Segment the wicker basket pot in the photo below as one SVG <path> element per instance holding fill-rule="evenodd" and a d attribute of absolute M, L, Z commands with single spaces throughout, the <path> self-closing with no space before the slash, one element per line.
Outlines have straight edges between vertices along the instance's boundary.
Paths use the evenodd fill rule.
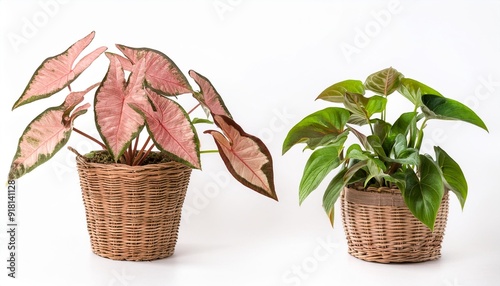
<path fill-rule="evenodd" d="M 360 190 L 352 188 L 345 188 L 342 194 L 341 201 L 342 218 L 348 244 L 348 253 L 355 257 L 367 261 L 385 263 L 420 262 L 438 259 L 441 254 L 441 247 L 448 214 L 448 191 L 446 191 L 439 209 L 433 232 L 417 219 L 413 215 L 405 204 L 399 189 L 376 189 Z"/>
<path fill-rule="evenodd" d="M 99 256 L 115 260 L 146 261 L 168 257 L 173 254 L 177 239 L 182 207 L 191 173 L 191 168 L 176 162 L 171 162 L 132 167 L 124 164 L 111 164 L 91 163 L 81 156 L 77 156 L 77 165 L 86 213 L 87 226 L 91 241 L 92 251 Z"/>

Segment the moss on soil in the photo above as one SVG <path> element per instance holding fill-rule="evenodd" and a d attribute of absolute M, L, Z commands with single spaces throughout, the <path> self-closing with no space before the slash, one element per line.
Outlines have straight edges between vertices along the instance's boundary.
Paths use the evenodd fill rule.
<path fill-rule="evenodd" d="M 95 163 L 107 164 L 111 164 L 115 163 L 113 157 L 106 151 L 93 151 L 84 155 L 88 162 Z M 155 152 L 151 152 L 148 156 L 142 163 L 141 165 L 155 164 L 168 162 L 172 160 L 169 155 L 165 153 Z M 120 163 L 122 162 L 117 162 Z"/>

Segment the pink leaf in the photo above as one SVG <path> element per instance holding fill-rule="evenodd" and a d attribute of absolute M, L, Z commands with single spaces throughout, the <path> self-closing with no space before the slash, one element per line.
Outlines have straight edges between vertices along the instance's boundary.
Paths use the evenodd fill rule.
<path fill-rule="evenodd" d="M 51 158 L 66 144 L 70 137 L 72 129 L 73 122 L 75 118 L 85 113 L 90 106 L 88 103 L 78 107 L 70 116 L 69 114 L 75 107 L 79 103 L 83 100 L 83 95 L 96 86 L 91 86 L 86 91 L 80 92 L 74 92 L 69 94 L 63 104 L 57 107 L 53 107 L 46 110 L 39 115 L 27 126 L 19 140 L 17 151 L 12 162 L 9 174 L 9 179 L 16 179 L 31 171 Z"/>
<path fill-rule="evenodd" d="M 133 105 L 132 107 L 142 114 L 144 117 L 148 131 L 152 139 L 160 150 L 170 153 L 179 161 L 186 163 L 195 168 L 201 168 L 199 153 L 199 141 L 195 129 L 191 123 L 187 114 L 180 105 L 172 100 L 163 97 L 151 90 L 148 90 L 150 104 L 146 104 L 141 106 Z"/>
<path fill-rule="evenodd" d="M 221 97 L 211 83 L 207 78 L 198 73 L 191 69 L 189 72 L 190 77 L 194 79 L 196 83 L 200 86 L 201 94 L 197 93 L 194 94 L 195 98 L 206 108 L 209 109 L 212 114 L 220 115 L 224 115 L 230 117 L 231 116 L 224 103 Z"/>
<path fill-rule="evenodd" d="M 240 126 L 235 123 L 232 119 L 226 116 L 214 115 L 214 121 L 223 131 L 225 136 L 219 132 L 214 130 L 208 130 L 204 132 L 213 136 L 222 158 L 226 166 L 232 175 L 240 182 L 244 185 L 257 192 L 273 199 L 278 200 L 275 192 L 274 183 L 272 158 L 270 152 L 262 141 L 258 138 L 244 132 Z"/>
<path fill-rule="evenodd" d="M 81 53 L 90 43 L 94 39 L 95 32 L 93 32 L 75 43 L 63 53 L 46 59 L 35 72 L 23 93 L 13 106 L 13 109 L 36 100 L 48 97 L 61 90 L 72 82 L 86 69 L 91 65 L 93 61 L 103 53 L 108 48 L 104 47 L 100 47 L 84 57 L 73 67 L 74 62 Z"/>
<path fill-rule="evenodd" d="M 145 78 L 148 86 L 152 89 L 161 94 L 172 96 L 192 92 L 192 88 L 184 75 L 172 60 L 164 54 L 156 50 L 145 48 L 133 48 L 122 45 L 116 45 L 131 62 L 135 65 L 140 59 L 145 59 L 146 63 L 146 73 Z"/>
<path fill-rule="evenodd" d="M 96 93 L 94 106 L 96 123 L 99 132 L 109 151 L 117 162 L 132 140 L 137 136 L 144 124 L 142 116 L 132 109 L 129 105 L 134 103 L 138 105 L 144 104 L 147 100 L 143 86 L 145 67 L 145 61 L 139 61 L 134 66 L 129 78 L 128 83 L 125 82 L 124 72 L 119 60 L 115 54 L 107 53 L 106 55 L 110 60 L 109 69 L 104 79 Z"/>

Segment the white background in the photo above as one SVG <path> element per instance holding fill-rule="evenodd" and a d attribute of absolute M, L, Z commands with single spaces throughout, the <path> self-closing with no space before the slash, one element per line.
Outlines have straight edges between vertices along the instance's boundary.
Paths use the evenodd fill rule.
<path fill-rule="evenodd" d="M 217 155 L 202 156 L 203 172 L 194 171 L 186 200 L 176 252 L 173 257 L 153 262 L 118 262 L 98 257 L 91 252 L 80 191 L 72 154 L 65 150 L 50 161 L 19 181 L 18 204 L 18 279 L 7 278 L 7 234 L 2 230 L 0 237 L 0 285 L 383 285 L 500 285 L 500 238 L 498 205 L 500 198 L 497 185 L 499 156 L 500 58 L 500 1 L 275 1 L 225 0 L 190 1 L 27 1 L 1 0 L 0 4 L 1 38 L 0 173 L 6 176 L 21 132 L 32 118 L 47 107 L 60 104 L 64 94 L 11 111 L 11 106 L 20 95 L 33 72 L 45 58 L 60 53 L 73 43 L 95 29 L 96 37 L 87 52 L 103 45 L 116 52 L 115 43 L 160 50 L 170 56 L 184 72 L 193 69 L 208 77 L 216 87 L 234 116 L 248 132 L 260 136 L 268 145 L 274 157 L 276 187 L 280 202 L 275 202 L 246 189 L 230 178 Z M 332 230 L 321 206 L 322 186 L 298 207 L 298 184 L 307 155 L 297 146 L 281 157 L 281 144 L 288 130 L 304 116 L 330 104 L 313 100 L 325 87 L 345 79 L 364 79 L 368 74 L 390 66 L 438 90 L 446 96 L 464 102 L 478 113 L 489 127 L 489 134 L 464 122 L 429 122 L 424 149 L 438 144 L 461 164 L 469 183 L 469 197 L 463 212 L 453 195 L 441 260 L 416 264 L 383 265 L 365 262 L 349 256 L 339 215 Z M 72 85 L 75 91 L 102 79 L 108 60 L 102 57 Z M 84 153 L 95 147 L 75 134 L 69 144 Z M 92 114 L 87 114 L 75 122 L 82 130 L 92 128 Z M 1 221 L 6 221 L 6 194 L 0 197 Z M 390 97 L 391 107 L 399 112 L 408 106 Z M 210 147 L 213 139 L 201 133 L 202 146 Z"/>

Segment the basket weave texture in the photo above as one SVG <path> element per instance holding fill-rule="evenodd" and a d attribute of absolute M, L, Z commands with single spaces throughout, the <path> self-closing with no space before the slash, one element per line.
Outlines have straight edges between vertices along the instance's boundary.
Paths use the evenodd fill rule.
<path fill-rule="evenodd" d="M 345 188 L 342 194 L 341 207 L 343 224 L 348 244 L 348 253 L 355 257 L 366 261 L 386 263 L 420 262 L 438 259 L 441 255 L 441 246 L 447 221 L 448 209 L 448 191 L 446 191 L 439 209 L 433 232 L 417 219 L 413 215 L 405 204 L 399 189 L 385 189 L 361 190 L 350 188 Z"/>
<path fill-rule="evenodd" d="M 191 168 L 176 162 L 171 162 L 132 167 L 124 164 L 109 164 L 91 163 L 81 156 L 77 156 L 77 165 L 86 213 L 87 226 L 91 241 L 92 251 L 99 256 L 115 260 L 146 261 L 164 258 L 173 255 L 177 239 L 182 207 L 191 174 Z"/>

